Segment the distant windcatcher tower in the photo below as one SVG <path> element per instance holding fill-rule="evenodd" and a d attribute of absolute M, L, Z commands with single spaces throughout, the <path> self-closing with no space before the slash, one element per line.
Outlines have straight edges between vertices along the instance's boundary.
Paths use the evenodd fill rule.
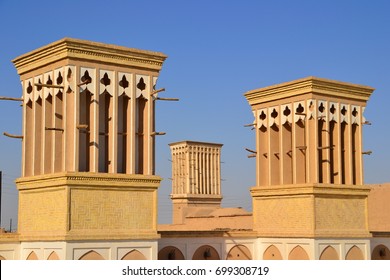
<path fill-rule="evenodd" d="M 370 87 L 312 77 L 249 91 L 245 94 L 255 117 L 254 126 L 256 130 L 256 186 L 252 190 L 255 229 L 262 236 L 334 237 L 369 237 L 367 225 L 367 196 L 370 189 L 363 185 L 363 154 L 367 153 L 362 149 L 362 126 L 368 123 L 363 116 L 366 103 L 373 91 Z"/>
<path fill-rule="evenodd" d="M 192 211 L 206 208 L 210 209 L 219 208 L 221 204 L 221 181 L 220 172 L 221 150 L 222 144 L 188 141 L 184 141 L 170 144 L 172 159 L 172 192 L 171 197 L 173 204 L 173 223 L 178 224 L 182 223 L 186 215 L 190 214 Z"/>
<path fill-rule="evenodd" d="M 157 191 L 161 178 L 154 175 L 155 137 L 161 133 L 155 131 L 155 103 L 157 99 L 156 81 L 166 56 L 160 53 L 80 40 L 66 38 L 20 56 L 13 61 L 21 78 L 23 94 L 23 130 L 22 177 L 16 181 L 19 192 L 19 222 L 18 229 L 21 241 L 67 241 L 71 240 L 86 241 L 98 240 L 110 247 L 113 240 L 134 240 L 142 243 L 142 255 L 148 259 L 157 259 Z M 65 243 L 59 259 L 71 259 L 81 257 L 82 250 L 75 255 L 74 246 Z M 117 253 L 107 253 L 104 258 L 118 259 L 125 257 Z"/>

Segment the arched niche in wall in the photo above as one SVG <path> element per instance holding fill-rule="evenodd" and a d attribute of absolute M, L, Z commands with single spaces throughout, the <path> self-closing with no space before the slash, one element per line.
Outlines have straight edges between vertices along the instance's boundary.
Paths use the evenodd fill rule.
<path fill-rule="evenodd" d="M 220 260 L 220 257 L 217 251 L 211 246 L 207 245 L 203 245 L 196 250 L 193 256 L 192 260 Z"/>
<path fill-rule="evenodd" d="M 26 260 L 38 260 L 38 257 L 34 251 L 32 251 L 28 256 Z"/>
<path fill-rule="evenodd" d="M 354 246 L 350 248 L 350 249 L 347 253 L 345 259 L 348 260 L 364 260 L 364 256 L 362 251 L 361 250 L 361 249 L 356 246 Z"/>
<path fill-rule="evenodd" d="M 142 253 L 137 250 L 133 250 L 129 252 L 120 260 L 146 260 L 146 258 Z"/>
<path fill-rule="evenodd" d="M 158 260 L 183 260 L 185 259 L 183 254 L 182 253 L 177 247 L 171 246 L 166 246 L 159 251 L 158 256 Z"/>
<path fill-rule="evenodd" d="M 339 257 L 337 251 L 331 246 L 327 246 L 322 252 L 320 256 L 319 260 L 339 260 Z"/>
<path fill-rule="evenodd" d="M 60 260 L 60 259 L 56 252 L 54 250 L 49 256 L 47 259 L 48 260 Z"/>
<path fill-rule="evenodd" d="M 373 249 L 371 259 L 374 260 L 390 260 L 390 252 L 389 248 L 384 245 L 380 244 L 382 245 L 378 245 Z"/>
<path fill-rule="evenodd" d="M 281 260 L 283 259 L 281 254 L 279 250 L 276 246 L 272 245 L 271 245 L 264 251 L 263 258 L 265 260 Z"/>
<path fill-rule="evenodd" d="M 95 251 L 92 250 L 88 252 L 78 259 L 81 260 L 104 260 L 104 259 L 100 254 Z"/>
<path fill-rule="evenodd" d="M 299 246 L 294 247 L 289 254 L 288 259 L 291 260 L 309 260 L 309 257 L 307 253 L 302 247 L 298 245 Z"/>
<path fill-rule="evenodd" d="M 237 245 L 233 247 L 232 247 L 229 252 L 227 256 L 227 260 L 252 260 L 252 256 L 250 251 L 246 246 L 242 245 Z"/>

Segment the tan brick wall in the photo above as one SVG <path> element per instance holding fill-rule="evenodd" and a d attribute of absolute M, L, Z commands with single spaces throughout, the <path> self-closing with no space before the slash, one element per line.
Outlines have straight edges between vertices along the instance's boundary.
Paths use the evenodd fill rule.
<path fill-rule="evenodd" d="M 53 189 L 22 191 L 19 194 L 19 222 L 18 229 L 21 235 L 30 234 L 39 234 L 43 233 L 48 234 L 60 233 L 64 234 L 65 232 L 67 221 L 67 203 L 66 194 L 67 192 L 65 188 Z"/>
<path fill-rule="evenodd" d="M 367 217 L 367 196 L 370 189 L 360 186 L 315 185 L 305 184 L 307 185 L 275 186 L 269 188 L 261 187 L 252 189 L 253 204 L 254 229 L 258 232 L 260 236 L 279 237 L 369 237 Z"/>
<path fill-rule="evenodd" d="M 158 239 L 157 228 L 157 189 L 161 180 L 158 176 L 114 174 L 80 173 L 64 173 L 17 179 L 17 185 L 20 193 L 19 212 L 19 228 L 21 240 L 76 240 L 131 239 Z"/>
<path fill-rule="evenodd" d="M 93 229 L 98 230 L 149 230 L 154 228 L 153 217 L 155 214 L 155 205 L 153 204 L 154 196 L 153 192 L 121 190 L 109 190 L 71 189 L 71 212 L 70 230 L 78 230 L 82 229 L 89 230 Z"/>
<path fill-rule="evenodd" d="M 283 236 L 299 235 L 313 233 L 314 227 L 314 213 L 311 211 L 313 203 L 313 197 L 309 196 L 302 196 L 298 197 L 288 197 L 255 199 L 253 207 L 254 221 L 254 230 L 257 230 L 259 233 L 264 234 Z"/>
<path fill-rule="evenodd" d="M 385 184 L 375 185 L 370 185 L 371 190 L 368 199 L 368 205 L 369 229 L 372 231 L 377 231 L 390 232 L 390 182 Z"/>
<path fill-rule="evenodd" d="M 347 199 L 343 198 L 338 198 L 320 197 L 316 199 L 316 230 L 324 230 L 332 229 L 335 231 L 341 230 L 345 232 L 351 230 L 367 230 L 366 215 L 366 199 L 358 198 L 351 198 Z"/>

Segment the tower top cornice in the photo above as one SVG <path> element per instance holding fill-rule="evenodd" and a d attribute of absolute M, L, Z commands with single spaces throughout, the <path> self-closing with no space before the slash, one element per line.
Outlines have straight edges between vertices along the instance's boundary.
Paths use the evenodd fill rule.
<path fill-rule="evenodd" d="M 374 90 L 374 88 L 367 86 L 343 82 L 327 79 L 310 76 L 305 78 L 257 89 L 246 92 L 244 95 L 251 106 L 266 102 L 278 100 L 305 94 L 310 94 L 349 99 L 359 101 L 367 101 Z"/>
<path fill-rule="evenodd" d="M 217 143 L 206 142 L 194 141 L 193 141 L 186 140 L 182 141 L 171 143 L 168 145 L 171 147 L 186 145 L 191 146 L 195 146 L 212 147 L 216 147 L 220 148 L 224 145 L 223 144 Z"/>
<path fill-rule="evenodd" d="M 160 71 L 163 63 L 167 56 L 161 52 L 157 52 L 142 50 L 109 44 L 88 41 L 84 40 L 69 38 L 64 38 L 57 41 L 27 53 L 16 58 L 12 61 L 17 69 L 19 75 L 23 74 L 46 65 L 51 64 L 64 59 L 88 61 L 96 63 L 101 63 L 142 69 L 156 71 Z"/>

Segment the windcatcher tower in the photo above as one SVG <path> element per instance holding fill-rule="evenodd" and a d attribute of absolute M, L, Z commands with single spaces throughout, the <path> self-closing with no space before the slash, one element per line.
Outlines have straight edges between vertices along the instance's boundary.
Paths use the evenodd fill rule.
<path fill-rule="evenodd" d="M 172 192 L 171 197 L 173 205 L 173 224 L 179 224 L 183 223 L 186 216 L 202 209 L 213 210 L 220 207 L 222 198 L 221 193 L 221 170 L 220 166 L 221 158 L 221 150 L 222 144 L 188 141 L 184 141 L 170 144 L 172 159 Z"/>
<path fill-rule="evenodd" d="M 367 101 L 373 91 L 370 87 L 311 77 L 250 91 L 245 94 L 255 117 L 254 125 L 256 133 L 256 185 L 251 191 L 253 202 L 254 228 L 261 237 L 298 237 L 331 238 L 340 237 L 367 238 L 369 234 L 367 223 L 367 196 L 370 188 L 363 186 L 363 164 L 362 155 L 367 152 L 362 150 L 362 126 L 366 123 L 363 114 Z"/>
<path fill-rule="evenodd" d="M 166 56 L 162 53 L 146 51 L 80 40 L 65 38 L 12 60 L 21 78 L 23 94 L 23 138 L 22 177 L 16 181 L 19 192 L 19 222 L 18 229 L 21 241 L 75 240 L 80 241 L 103 240 L 156 240 L 158 236 L 156 231 L 157 215 L 157 191 L 161 178 L 154 175 L 155 136 L 159 134 L 155 129 L 154 105 L 157 98 L 156 81 Z M 157 258 L 151 253 L 148 258 Z"/>

